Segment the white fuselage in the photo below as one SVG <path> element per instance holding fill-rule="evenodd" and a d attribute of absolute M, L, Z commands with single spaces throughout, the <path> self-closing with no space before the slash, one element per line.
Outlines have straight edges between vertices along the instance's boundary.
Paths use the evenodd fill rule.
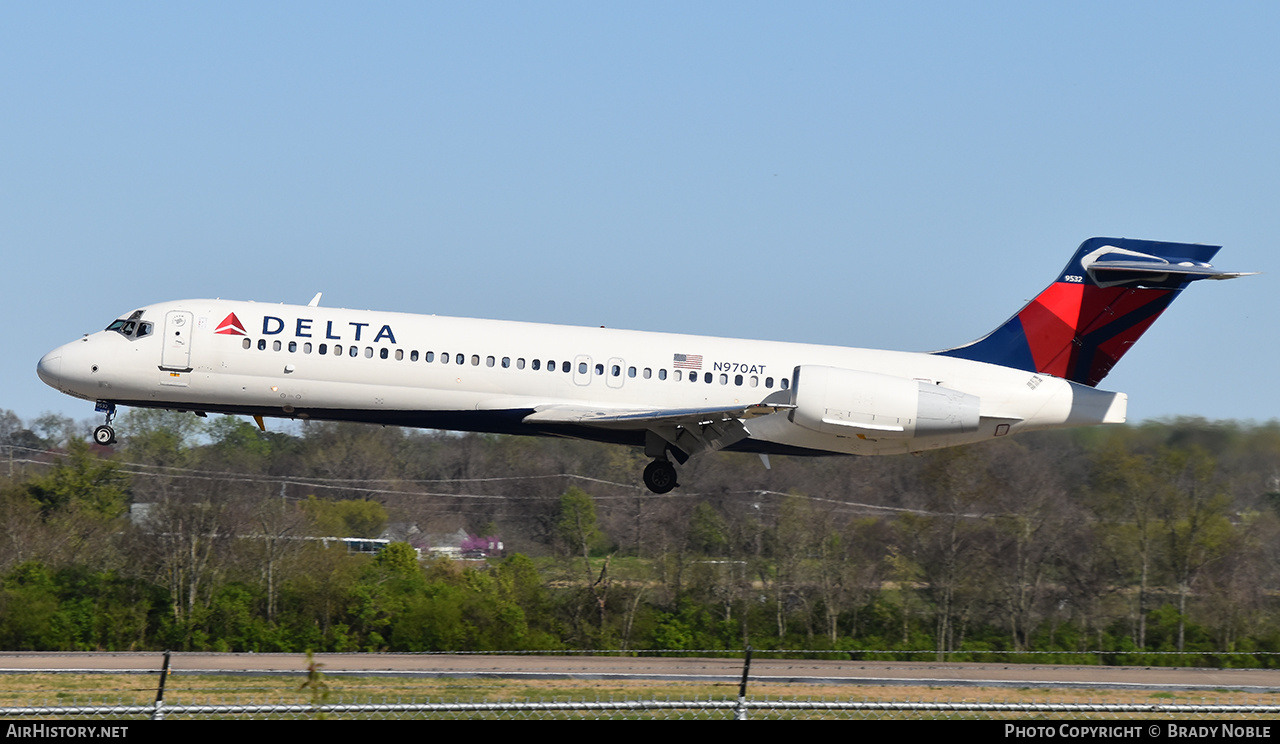
<path fill-rule="evenodd" d="M 1100 391 L 1050 376 L 940 355 L 632 331 L 219 300 L 190 300 L 151 305 L 132 316 L 153 326 L 141 338 L 110 330 L 91 334 L 53 350 L 40 361 L 39 374 L 49 384 L 76 397 L 119 404 L 208 412 L 375 422 L 446 429 L 574 436 L 641 444 L 645 426 L 540 425 L 523 419 L 547 407 L 652 412 L 709 409 L 755 404 L 791 385 L 795 368 L 805 365 L 862 371 L 965 393 L 980 400 L 980 422 L 976 430 L 915 436 L 876 435 L 875 429 L 851 428 L 834 434 L 797 425 L 786 409 L 743 421 L 750 435 L 735 448 L 766 452 L 889 454 L 951 446 L 1034 429 L 1124 422 L 1126 396 Z"/>

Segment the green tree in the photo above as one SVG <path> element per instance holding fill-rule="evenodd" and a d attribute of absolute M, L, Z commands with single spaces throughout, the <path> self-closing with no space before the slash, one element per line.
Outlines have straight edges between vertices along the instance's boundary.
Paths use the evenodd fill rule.
<path fill-rule="evenodd" d="M 1175 583 L 1178 597 L 1178 613 L 1177 650 L 1184 651 L 1188 598 L 1195 580 L 1205 566 L 1226 552 L 1233 532 L 1225 514 L 1231 502 L 1228 493 L 1215 477 L 1216 462 L 1204 449 L 1195 446 L 1182 450 L 1167 450 L 1158 461 L 1164 487 L 1158 507 L 1162 522 L 1167 551 L 1168 568 Z"/>
<path fill-rule="evenodd" d="M 691 548 L 705 556 L 722 556 L 728 547 L 727 528 L 721 515 L 708 502 L 702 501 L 696 505 L 690 518 L 687 538 Z"/>
<path fill-rule="evenodd" d="M 267 433 L 260 430 L 257 426 L 242 418 L 234 416 L 220 416 L 213 419 L 205 426 L 205 430 L 212 442 L 215 450 L 225 454 L 234 453 L 235 460 L 243 468 L 247 459 L 252 465 L 267 459 L 272 455 L 272 439 Z"/>
<path fill-rule="evenodd" d="M 416 575 L 420 570 L 415 549 L 407 543 L 401 542 L 392 542 L 379 552 L 375 559 L 375 564 L 384 569 L 392 575 L 404 577 Z"/>
<path fill-rule="evenodd" d="M 45 413 L 30 422 L 30 429 L 42 446 L 48 448 L 54 448 L 62 446 L 69 446 L 83 438 L 84 434 L 74 420 L 68 417 L 53 413 Z"/>
<path fill-rule="evenodd" d="M 589 494 L 573 486 L 560 497 L 557 521 L 557 537 L 566 547 L 570 555 L 580 555 L 586 560 L 592 553 L 608 548 L 607 539 L 598 524 L 595 503 Z"/>
<path fill-rule="evenodd" d="M 39 505 L 46 518 L 60 511 L 76 510 L 106 520 L 119 516 L 125 510 L 127 478 L 117 463 L 93 456 L 84 442 L 77 440 L 71 444 L 68 455 L 57 460 L 47 474 L 28 482 L 28 494 Z"/>
<path fill-rule="evenodd" d="M 964 624 L 981 589 L 981 583 L 990 576 L 983 564 L 984 528 L 982 519 L 987 514 L 994 483 L 984 452 L 975 448 L 944 450 L 928 455 L 922 474 L 929 516 L 906 513 L 900 516 L 898 523 L 907 554 L 918 569 L 924 582 L 923 592 L 933 606 L 935 618 L 935 645 L 938 660 L 943 660 L 946 652 L 958 649 L 963 638 Z"/>
<path fill-rule="evenodd" d="M 558 630 L 554 606 L 546 585 L 530 557 L 518 553 L 507 558 L 491 570 L 501 596 L 521 609 L 524 617 L 526 628 L 524 648 L 533 649 L 556 648 L 559 644 L 556 632 Z"/>
<path fill-rule="evenodd" d="M 58 650 L 71 648 L 71 637 L 61 607 L 52 573 L 39 561 L 30 561 L 15 567 L 0 583 L 0 647 L 11 650 Z"/>
<path fill-rule="evenodd" d="M 8 445 L 33 449 L 39 449 L 45 446 L 38 436 L 24 425 L 20 418 L 11 410 L 6 409 L 0 412 L 0 445 Z"/>
<path fill-rule="evenodd" d="M 387 509 L 377 502 L 366 500 L 321 500 L 312 495 L 303 504 L 303 509 L 312 521 L 314 534 L 329 537 L 346 537 L 377 538 L 385 530 L 388 520 Z"/>
<path fill-rule="evenodd" d="M 1123 440 L 1123 432 L 1114 436 L 1094 457 L 1090 470 L 1090 502 L 1105 536 L 1099 550 L 1106 545 L 1115 546 L 1117 556 L 1131 555 L 1125 562 L 1135 566 L 1137 586 L 1134 641 L 1138 648 L 1146 648 L 1146 632 L 1151 576 L 1155 559 L 1158 523 L 1157 506 L 1160 497 L 1154 463 L 1150 457 L 1129 452 Z"/>
<path fill-rule="evenodd" d="M 575 625 L 584 635 L 590 632 L 596 634 L 596 642 L 601 643 L 608 632 L 607 623 L 609 595 L 614 583 L 610 571 L 611 555 L 606 556 L 597 575 L 593 570 L 590 560 L 592 552 L 602 550 L 606 545 L 606 538 L 598 526 L 595 506 L 591 496 L 575 486 L 561 495 L 556 523 L 556 532 L 559 542 L 566 547 L 572 564 L 576 562 L 575 554 L 581 557 L 583 570 L 581 601 L 572 603 Z M 591 632 L 586 621 L 587 605 L 595 610 L 590 614 L 596 618 L 596 626 Z"/>
<path fill-rule="evenodd" d="M 129 410 L 122 417 L 116 429 L 126 433 L 124 449 L 132 460 L 163 465 L 184 465 L 203 429 L 203 419 L 190 413 L 155 409 L 135 408 Z"/>

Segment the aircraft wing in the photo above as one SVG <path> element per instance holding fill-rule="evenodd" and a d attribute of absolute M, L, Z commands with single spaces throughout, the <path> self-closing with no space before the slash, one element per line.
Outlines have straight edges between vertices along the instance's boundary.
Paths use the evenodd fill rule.
<path fill-rule="evenodd" d="M 540 407 L 523 419 L 525 423 L 557 423 L 617 429 L 643 430 L 655 435 L 685 456 L 722 449 L 748 437 L 749 433 L 743 421 L 793 408 L 788 395 L 775 394 L 758 403 L 720 407 L 665 409 L 655 408 L 617 409 L 567 404 L 552 404 Z"/>
<path fill-rule="evenodd" d="M 626 410 L 558 404 L 539 407 L 522 420 L 526 423 L 567 423 L 623 429 L 647 429 L 657 425 L 696 425 L 705 422 L 732 419 L 739 420 L 752 418 L 794 408 L 789 404 L 774 404 L 759 403 L 745 406 L 741 405 L 707 408 L 665 409 L 647 408 Z"/>

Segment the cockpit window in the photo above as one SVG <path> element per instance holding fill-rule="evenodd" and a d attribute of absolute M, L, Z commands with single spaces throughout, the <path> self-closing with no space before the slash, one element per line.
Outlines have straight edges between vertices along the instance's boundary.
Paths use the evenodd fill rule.
<path fill-rule="evenodd" d="M 137 311 L 128 319 L 118 319 L 112 322 L 105 330 L 110 331 L 114 331 L 128 338 L 141 338 L 151 334 L 153 330 L 153 324 L 148 322 L 141 322 L 138 318 L 142 311 Z"/>

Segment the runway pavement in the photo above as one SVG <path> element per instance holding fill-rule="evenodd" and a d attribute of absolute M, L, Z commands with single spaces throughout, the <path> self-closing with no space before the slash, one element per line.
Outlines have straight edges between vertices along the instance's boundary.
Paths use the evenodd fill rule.
<path fill-rule="evenodd" d="M 1028 665 L 1008 664 L 773 659 L 757 657 L 751 662 L 752 681 L 864 685 L 898 685 L 1191 690 L 1241 690 L 1257 692 L 1280 692 L 1280 670 Z M 512 679 L 576 679 L 736 681 L 742 677 L 741 658 L 662 658 L 605 656 L 380 654 L 317 654 L 325 674 L 412 677 L 494 677 Z M 158 673 L 164 656 L 160 653 L 7 653 L 0 653 L 0 674 L 43 672 L 76 673 Z M 220 674 L 247 675 L 304 673 L 306 660 L 303 654 L 235 654 L 173 653 L 171 667 L 173 674 Z"/>

